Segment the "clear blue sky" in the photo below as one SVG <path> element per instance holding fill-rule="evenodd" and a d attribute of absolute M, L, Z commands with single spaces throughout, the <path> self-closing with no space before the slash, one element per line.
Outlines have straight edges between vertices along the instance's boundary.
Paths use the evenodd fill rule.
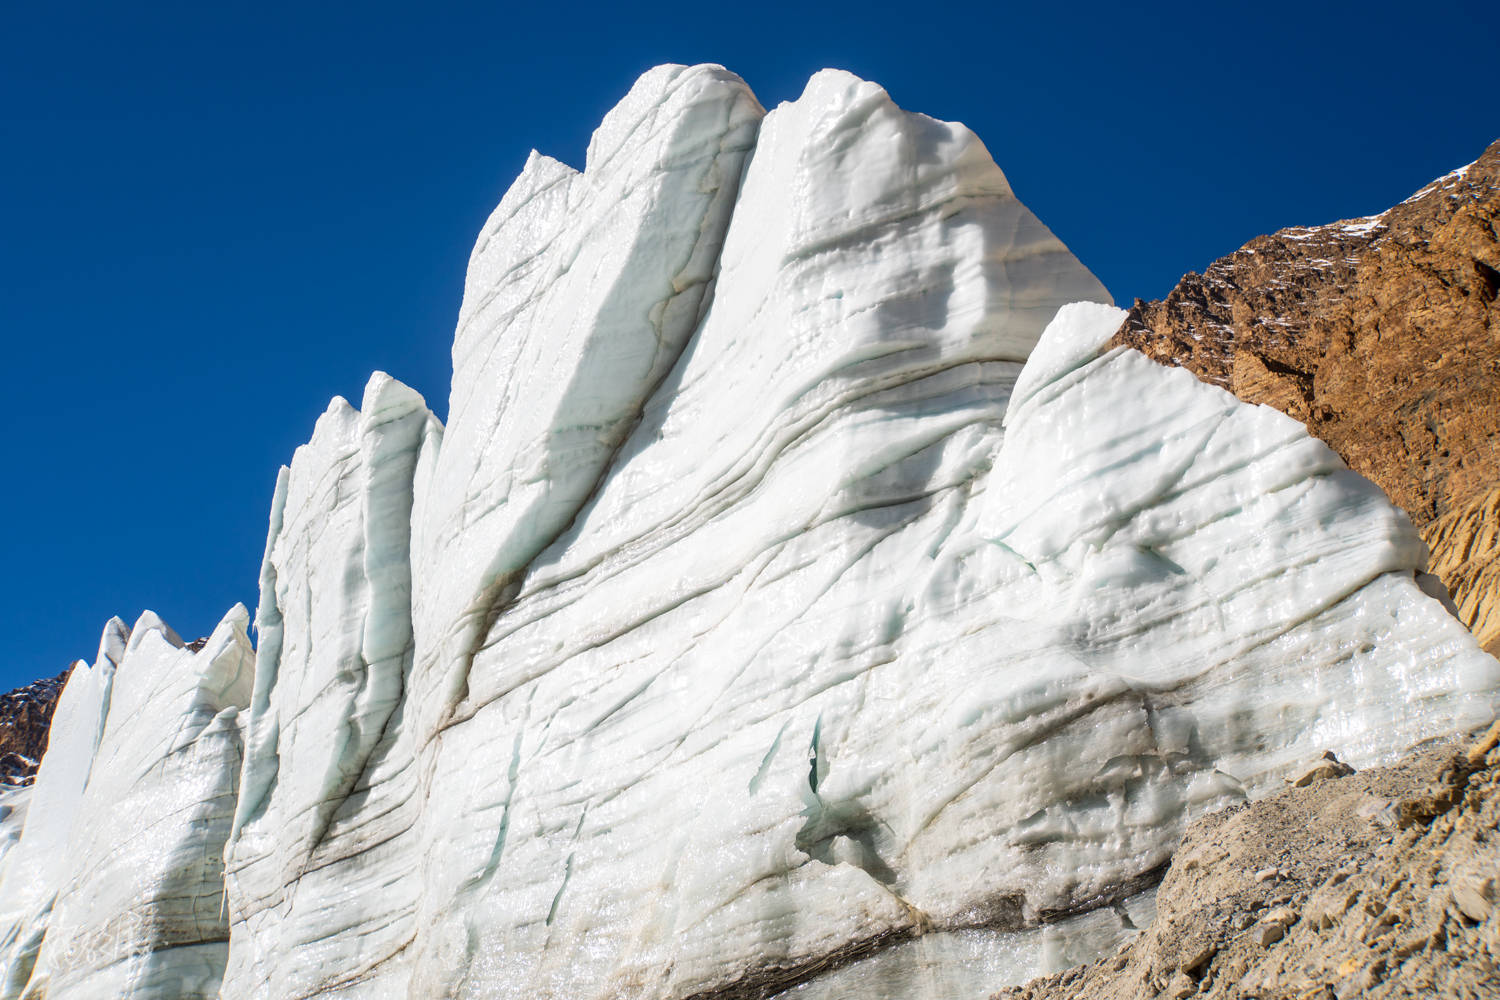
<path fill-rule="evenodd" d="M 1004 4 L 925 1 L 902 4 L 418 4 L 10 3 L 0 23 L 0 322 L 6 377 L 0 640 L 0 691 L 92 655 L 104 619 L 154 608 L 188 638 L 205 633 L 236 599 L 253 606 L 273 479 L 334 393 L 357 400 L 370 370 L 384 369 L 421 390 L 440 415 L 446 411 L 450 340 L 468 252 L 479 226 L 534 147 L 579 166 L 590 131 L 640 72 L 659 62 L 720 62 L 744 76 L 767 106 L 795 97 L 812 71 L 834 65 L 882 83 L 902 106 L 970 125 L 985 141 L 1021 196 L 1122 302 L 1164 294 L 1179 278 L 1263 231 L 1376 212 L 1478 153 L 1500 133 L 1500 5 L 1489 2 L 1399 3 Z"/>

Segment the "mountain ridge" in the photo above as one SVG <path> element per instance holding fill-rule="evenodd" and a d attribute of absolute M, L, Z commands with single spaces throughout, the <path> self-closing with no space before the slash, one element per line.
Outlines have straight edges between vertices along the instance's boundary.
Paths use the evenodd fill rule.
<path fill-rule="evenodd" d="M 46 751 L 52 717 L 59 695 L 73 669 L 71 665 L 55 676 L 38 680 L 0 695 L 0 784 L 25 785 L 33 780 L 38 764 Z"/>

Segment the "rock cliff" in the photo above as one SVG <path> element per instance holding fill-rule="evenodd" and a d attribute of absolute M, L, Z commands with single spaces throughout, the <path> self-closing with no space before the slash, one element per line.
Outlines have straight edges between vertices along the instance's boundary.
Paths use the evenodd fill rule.
<path fill-rule="evenodd" d="M 43 679 L 0 696 L 0 784 L 20 785 L 31 784 L 40 761 L 47 748 L 50 727 L 57 700 L 71 671 L 71 667 L 54 677 Z"/>

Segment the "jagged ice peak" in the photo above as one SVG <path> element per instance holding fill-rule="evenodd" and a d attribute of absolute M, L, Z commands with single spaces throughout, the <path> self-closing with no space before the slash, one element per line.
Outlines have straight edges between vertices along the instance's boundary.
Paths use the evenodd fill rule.
<path fill-rule="evenodd" d="M 337 399 L 276 481 L 252 652 L 236 611 L 201 651 L 185 650 L 153 616 L 70 680 L 23 834 L 0 862 L 0 996 L 457 997 L 932 997 L 991 989 L 1110 949 L 1150 914 L 1148 887 L 1191 817 L 1262 789 L 1328 745 L 1360 764 L 1492 712 L 1500 669 L 1413 579 L 1425 552 L 1406 518 L 1294 421 L 1106 343 L 1122 319 L 1102 286 L 1018 200 L 979 140 L 964 127 L 899 110 L 880 87 L 834 70 L 816 74 L 800 98 L 767 113 L 740 79 L 718 67 L 663 66 L 646 73 L 594 134 L 582 173 L 535 153 L 478 235 L 464 289 L 446 428 L 413 390 L 377 373 L 358 409 Z M 149 816 L 149 837 L 109 836 Z"/>

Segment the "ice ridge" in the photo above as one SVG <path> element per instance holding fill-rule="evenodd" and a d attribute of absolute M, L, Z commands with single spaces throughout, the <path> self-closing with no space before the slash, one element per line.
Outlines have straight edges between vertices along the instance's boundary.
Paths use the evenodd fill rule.
<path fill-rule="evenodd" d="M 377 372 L 357 409 L 336 398 L 275 484 L 252 652 L 237 608 L 195 654 L 154 617 L 108 629 L 96 665 L 74 670 L 30 801 L 0 802 L 0 996 L 627 998 L 933 997 L 982 992 L 1103 953 L 1150 916 L 1149 887 L 1190 818 L 1264 788 L 1328 746 L 1360 765 L 1490 716 L 1500 668 L 1413 579 L 1426 553 L 1406 518 L 1297 423 L 1107 343 L 1123 317 L 1095 279 L 1018 199 L 978 138 L 962 126 L 902 111 L 879 86 L 835 70 L 816 74 L 798 99 L 766 112 L 740 78 L 716 66 L 661 66 L 644 75 L 595 132 L 582 172 L 535 153 L 478 235 L 455 334 L 447 427 L 412 389 Z M 110 854 L 108 837 L 127 813 L 153 817 L 152 837 Z"/>

